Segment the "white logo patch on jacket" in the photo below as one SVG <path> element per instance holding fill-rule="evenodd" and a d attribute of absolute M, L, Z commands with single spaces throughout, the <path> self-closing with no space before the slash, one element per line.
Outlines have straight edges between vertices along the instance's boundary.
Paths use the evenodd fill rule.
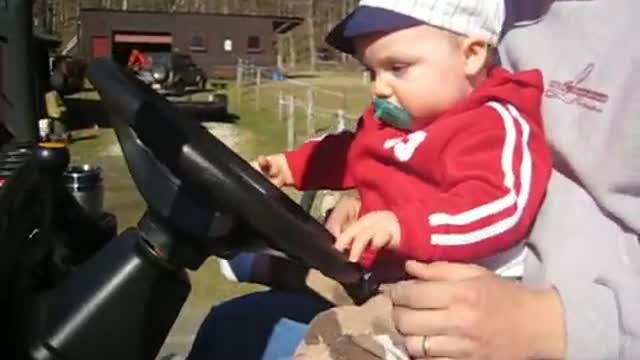
<path fill-rule="evenodd" d="M 393 148 L 395 157 L 400 161 L 403 162 L 410 160 L 418 146 L 427 138 L 427 134 L 424 130 L 420 130 L 403 137 L 399 138 L 395 138 L 387 140 L 383 145 L 385 149 Z"/>

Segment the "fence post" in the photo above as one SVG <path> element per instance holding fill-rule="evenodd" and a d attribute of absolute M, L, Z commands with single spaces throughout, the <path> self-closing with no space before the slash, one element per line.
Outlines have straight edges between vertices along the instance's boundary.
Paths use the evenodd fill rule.
<path fill-rule="evenodd" d="M 363 71 L 362 74 L 362 84 L 365 85 L 369 84 L 371 80 L 370 73 L 369 71 Z"/>
<path fill-rule="evenodd" d="M 262 79 L 261 73 L 261 68 L 257 66 L 256 71 L 256 82 L 255 87 L 256 97 L 255 101 L 257 111 L 258 110 L 260 106 L 260 90 Z"/>
<path fill-rule="evenodd" d="M 346 108 L 347 104 L 346 94 L 343 92 L 341 92 L 342 104 L 342 106 L 341 106 L 343 109 Z"/>
<path fill-rule="evenodd" d="M 236 85 L 239 89 L 242 83 L 242 82 L 243 62 L 241 58 L 238 58 L 236 73 Z"/>
<path fill-rule="evenodd" d="M 341 109 L 340 108 L 337 112 L 337 116 L 338 118 L 336 130 L 339 132 L 343 131 L 346 127 L 345 120 L 344 111 Z"/>
<path fill-rule="evenodd" d="M 307 114 L 307 135 L 310 137 L 314 135 L 315 129 L 313 114 L 314 103 L 313 88 L 308 86 L 307 91 L 307 106 L 306 110 Z"/>
<path fill-rule="evenodd" d="M 238 97 L 241 101 L 243 93 L 242 95 L 243 89 L 242 91 L 243 83 L 243 76 L 244 66 L 242 58 L 238 58 L 236 77 L 236 89 L 238 96 Z"/>
<path fill-rule="evenodd" d="M 293 150 L 295 146 L 295 98 L 293 95 L 289 95 L 288 100 L 288 106 L 289 104 L 288 113 L 288 117 L 287 128 L 288 132 L 287 141 L 287 150 Z"/>
<path fill-rule="evenodd" d="M 282 122 L 284 121 L 284 117 L 283 110 L 284 100 L 283 91 L 281 90 L 279 90 L 278 95 L 278 119 L 281 123 Z"/>

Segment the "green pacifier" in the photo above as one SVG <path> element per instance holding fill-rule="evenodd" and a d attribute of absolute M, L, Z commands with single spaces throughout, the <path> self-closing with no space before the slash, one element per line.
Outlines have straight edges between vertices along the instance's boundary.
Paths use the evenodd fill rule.
<path fill-rule="evenodd" d="M 391 126 L 402 129 L 410 129 L 412 125 L 412 121 L 411 117 L 406 110 L 388 100 L 387 98 L 378 97 L 373 101 L 374 109 L 374 116 L 378 119 Z"/>

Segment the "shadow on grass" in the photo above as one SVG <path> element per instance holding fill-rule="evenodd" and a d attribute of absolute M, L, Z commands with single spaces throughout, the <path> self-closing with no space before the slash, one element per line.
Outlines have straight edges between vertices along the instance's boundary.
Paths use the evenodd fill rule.
<path fill-rule="evenodd" d="M 71 139 L 71 143 L 77 143 L 85 141 L 89 141 L 97 139 L 98 136 L 97 133 L 86 133 L 94 129 L 84 129 L 80 130 L 74 131 Z M 80 132 L 82 133 L 77 133 Z"/>
<path fill-rule="evenodd" d="M 317 78 L 318 76 L 318 74 L 312 73 L 291 73 L 286 75 L 286 78 L 291 79 L 308 79 Z"/>

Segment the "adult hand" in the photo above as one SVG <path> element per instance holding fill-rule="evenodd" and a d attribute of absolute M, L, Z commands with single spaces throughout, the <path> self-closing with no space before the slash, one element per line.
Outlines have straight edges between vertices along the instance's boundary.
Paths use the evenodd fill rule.
<path fill-rule="evenodd" d="M 336 237 L 340 236 L 345 229 L 356 221 L 357 219 L 361 204 L 360 200 L 351 196 L 345 196 L 340 199 L 336 205 L 331 211 L 325 223 L 326 228 Z"/>
<path fill-rule="evenodd" d="M 398 283 L 390 287 L 391 298 L 394 305 L 394 320 L 400 333 L 404 335 L 407 348 L 411 356 L 418 359 L 513 360 L 538 359 L 562 359 L 565 355 L 565 332 L 564 313 L 559 295 L 552 289 L 538 290 L 530 289 L 517 282 L 502 278 L 483 268 L 473 265 L 449 263 L 422 264 L 410 260 L 406 267 L 407 272 L 416 279 Z"/>
<path fill-rule="evenodd" d="M 251 162 L 252 167 L 253 167 L 260 172 L 266 177 L 275 185 L 278 187 L 293 185 L 293 177 L 284 154 L 275 154 L 267 156 L 261 154 L 255 161 Z"/>

